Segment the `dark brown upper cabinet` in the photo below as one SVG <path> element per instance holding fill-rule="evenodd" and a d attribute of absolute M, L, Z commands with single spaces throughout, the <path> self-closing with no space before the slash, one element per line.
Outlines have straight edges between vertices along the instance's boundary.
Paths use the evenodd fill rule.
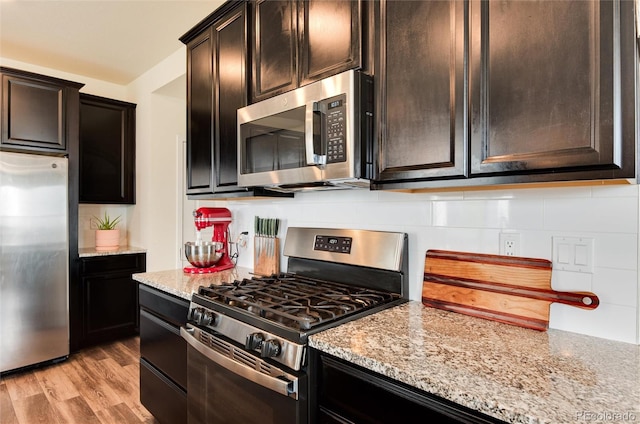
<path fill-rule="evenodd" d="M 0 145 L 3 149 L 64 155 L 69 153 L 69 139 L 77 136 L 77 116 L 79 89 L 84 85 L 78 83 L 9 68 L 1 67 L 0 72 L 2 81 L 1 85 L 2 113 L 0 124 L 1 128 Z"/>
<path fill-rule="evenodd" d="M 376 79 L 382 124 L 378 127 L 379 155 L 378 178 L 373 188 L 415 188 L 508 183 L 632 178 L 636 176 L 636 86 L 638 53 L 635 45 L 634 2 L 616 0 L 601 2 L 535 0 L 531 1 L 410 2 L 380 1 L 379 16 L 382 30 L 378 35 L 377 62 L 380 71 Z"/>
<path fill-rule="evenodd" d="M 213 100 L 212 30 L 208 29 L 187 44 L 187 194 L 207 193 L 212 192 L 214 187 L 213 174 Z"/>
<path fill-rule="evenodd" d="M 623 1 L 543 1 L 472 2 L 470 14 L 471 41 L 469 50 L 470 68 L 471 176 L 501 173 L 557 172 L 585 170 L 585 177 L 590 173 L 595 177 L 632 177 L 634 173 L 633 122 L 634 96 L 634 56 L 633 2 Z"/>
<path fill-rule="evenodd" d="M 247 105 L 248 92 L 247 45 L 248 24 L 247 3 L 243 1 L 227 1 L 179 39 L 187 46 L 187 190 L 188 197 L 193 199 L 246 197 L 259 195 L 289 197 L 293 195 L 265 191 L 261 188 L 238 187 L 237 179 L 237 109 Z"/>
<path fill-rule="evenodd" d="M 231 196 L 247 194 L 249 189 L 237 187 L 237 109 L 247 105 L 246 44 L 246 4 L 242 2 L 228 2 L 180 39 L 187 45 L 187 194 L 192 197 L 205 197 L 215 194 L 223 194 Z"/>
<path fill-rule="evenodd" d="M 297 6 L 296 1 L 259 0 L 252 3 L 253 36 L 251 41 L 252 73 L 252 103 L 293 89 L 298 86 L 298 77 Z"/>
<path fill-rule="evenodd" d="M 80 93 L 80 153 L 79 202 L 94 204 L 135 204 L 135 141 L 136 121 L 135 116 L 136 104 Z"/>
<path fill-rule="evenodd" d="M 465 109 L 464 100 L 464 55 L 465 17 L 464 2 L 454 1 L 381 1 L 380 6 L 379 54 L 375 81 L 377 96 L 378 133 L 380 145 L 379 168 L 378 180 L 399 180 L 466 177 L 467 173 L 464 113 Z"/>
<path fill-rule="evenodd" d="M 307 0 L 303 1 L 256 0 L 251 2 L 251 13 L 253 34 L 251 38 L 251 60 L 252 66 L 251 83 L 251 103 L 255 102 L 344 71 L 362 66 L 363 22 L 363 2 L 347 0 Z"/>
<path fill-rule="evenodd" d="M 213 27 L 213 38 L 216 43 L 213 56 L 214 84 L 214 110 L 218 112 L 214 114 L 214 166 L 216 189 L 223 189 L 230 187 L 237 190 L 237 110 L 247 104 L 246 33 L 246 10 L 244 6 L 239 7 L 224 20 Z"/>

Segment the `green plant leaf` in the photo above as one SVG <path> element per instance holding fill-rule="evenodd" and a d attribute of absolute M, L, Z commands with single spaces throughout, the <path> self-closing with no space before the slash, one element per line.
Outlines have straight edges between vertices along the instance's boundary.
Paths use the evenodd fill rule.
<path fill-rule="evenodd" d="M 93 217 L 99 230 L 114 230 L 117 225 L 120 222 L 121 216 L 119 216 L 112 220 L 108 215 L 106 211 L 104 213 L 104 218 L 99 218 L 94 215 Z"/>

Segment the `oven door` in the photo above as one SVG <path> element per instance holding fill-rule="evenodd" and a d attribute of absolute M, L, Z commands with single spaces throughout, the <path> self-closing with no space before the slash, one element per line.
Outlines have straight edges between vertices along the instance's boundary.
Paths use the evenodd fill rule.
<path fill-rule="evenodd" d="M 304 424 L 308 422 L 307 390 L 307 376 L 303 373 L 292 373 L 284 371 L 264 361 L 258 357 L 215 335 L 187 324 L 187 328 L 181 328 L 181 335 L 187 342 L 187 394 L 188 424 L 238 423 L 249 424 Z"/>

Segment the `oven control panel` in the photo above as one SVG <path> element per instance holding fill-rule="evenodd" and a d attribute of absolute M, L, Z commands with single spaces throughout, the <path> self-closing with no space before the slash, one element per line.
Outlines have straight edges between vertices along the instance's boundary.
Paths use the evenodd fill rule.
<path fill-rule="evenodd" d="M 321 235 L 316 235 L 315 238 L 314 250 L 331 252 L 351 254 L 352 238 L 350 237 L 327 236 Z"/>
<path fill-rule="evenodd" d="M 192 301 L 187 316 L 189 323 L 207 331 L 207 333 L 220 334 L 236 342 L 246 350 L 255 352 L 263 358 L 268 358 L 297 371 L 303 366 L 305 353 L 305 346 L 262 330 L 242 321 L 238 320 L 218 311 L 214 311 L 197 303 Z M 195 298 L 199 296 L 194 293 Z"/>

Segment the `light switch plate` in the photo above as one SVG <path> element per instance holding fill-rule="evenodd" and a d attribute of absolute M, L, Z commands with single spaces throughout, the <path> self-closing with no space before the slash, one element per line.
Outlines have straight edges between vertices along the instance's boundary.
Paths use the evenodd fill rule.
<path fill-rule="evenodd" d="M 565 271 L 570 271 L 584 273 L 593 273 L 593 261 L 594 239 L 582 237 L 552 237 L 553 268 Z"/>

